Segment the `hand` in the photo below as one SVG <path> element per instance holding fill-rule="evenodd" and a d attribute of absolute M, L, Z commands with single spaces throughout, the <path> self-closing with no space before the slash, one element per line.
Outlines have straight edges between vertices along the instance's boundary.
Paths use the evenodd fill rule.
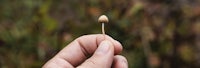
<path fill-rule="evenodd" d="M 128 64 L 126 58 L 120 55 L 118 55 L 122 50 L 122 46 L 119 42 L 108 36 L 106 34 L 105 38 L 104 35 L 100 34 L 96 34 L 94 35 L 86 35 L 78 38 L 72 42 L 63 49 L 55 56 L 44 65 L 43 68 L 75 68 L 73 67 L 82 68 L 118 68 L 128 68 Z"/>

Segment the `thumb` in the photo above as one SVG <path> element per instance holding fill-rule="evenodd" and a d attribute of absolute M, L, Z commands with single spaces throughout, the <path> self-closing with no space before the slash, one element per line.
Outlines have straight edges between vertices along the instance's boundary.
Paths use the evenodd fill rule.
<path fill-rule="evenodd" d="M 92 56 L 79 66 L 77 67 L 80 68 L 110 68 L 112 64 L 114 56 L 114 46 L 110 41 L 104 40 L 106 41 L 102 41 L 98 47 L 97 49 Z"/>

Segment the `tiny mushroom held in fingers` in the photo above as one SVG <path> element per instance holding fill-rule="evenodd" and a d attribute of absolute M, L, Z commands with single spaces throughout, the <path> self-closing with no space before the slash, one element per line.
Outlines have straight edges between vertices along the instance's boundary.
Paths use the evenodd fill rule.
<path fill-rule="evenodd" d="M 102 15 L 101 15 L 98 20 L 99 23 L 102 23 L 102 32 L 104 36 L 105 34 L 104 23 L 108 23 L 109 21 L 107 17 L 108 16 Z"/>

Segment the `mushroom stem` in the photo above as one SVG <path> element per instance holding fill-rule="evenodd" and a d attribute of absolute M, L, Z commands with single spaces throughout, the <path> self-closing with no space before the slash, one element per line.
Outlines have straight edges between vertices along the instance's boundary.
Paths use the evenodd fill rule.
<path fill-rule="evenodd" d="M 102 23 L 102 34 L 105 35 L 104 23 Z"/>
<path fill-rule="evenodd" d="M 101 15 L 98 20 L 99 23 L 102 23 L 102 33 L 104 36 L 104 40 L 105 38 L 105 34 L 104 23 L 108 23 L 109 20 L 108 20 L 107 16 L 103 15 Z"/>
<path fill-rule="evenodd" d="M 105 39 L 105 34 L 104 23 L 102 23 L 102 33 L 104 37 L 104 41 Z"/>

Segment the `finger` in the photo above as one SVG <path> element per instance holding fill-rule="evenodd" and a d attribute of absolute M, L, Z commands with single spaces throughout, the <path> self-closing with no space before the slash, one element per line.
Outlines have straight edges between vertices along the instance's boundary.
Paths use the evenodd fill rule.
<path fill-rule="evenodd" d="M 115 54 L 114 52 L 115 55 L 120 54 L 123 49 L 123 48 L 120 42 L 116 40 L 115 40 L 109 36 L 107 35 L 105 35 L 106 36 L 104 39 L 104 34 L 103 36 L 102 34 L 98 34 L 100 35 L 96 37 L 98 38 L 97 41 L 98 44 L 102 42 L 101 41 L 105 40 L 105 39 L 106 37 L 106 39 L 107 40 L 111 41 L 114 45 L 114 50 Z"/>
<path fill-rule="evenodd" d="M 125 57 L 124 57 L 120 55 L 118 55 L 114 56 L 114 58 L 112 68 L 128 68 L 128 63 Z"/>
<path fill-rule="evenodd" d="M 72 42 L 63 49 L 51 60 L 54 60 L 50 62 L 56 61 L 56 58 L 60 58 L 65 60 L 67 62 L 73 65 L 74 66 L 76 66 L 81 65 L 79 64 L 83 62 L 94 53 L 101 41 L 106 40 L 111 41 L 114 46 L 114 51 L 115 49 L 114 53 L 118 54 L 122 51 L 122 47 L 120 43 L 110 37 L 106 35 L 104 40 L 104 36 L 101 34 L 98 34 L 94 35 L 86 35 L 78 38 Z"/>
<path fill-rule="evenodd" d="M 102 41 L 97 49 L 93 55 L 93 56 L 86 60 L 84 63 L 77 67 L 78 68 L 110 68 L 111 67 L 114 56 L 114 47 L 112 43 L 112 42 L 105 40 L 106 41 Z"/>
<path fill-rule="evenodd" d="M 50 60 L 41 68 L 74 68 L 70 63 L 65 61 L 64 59 L 58 58 L 54 58 Z"/>

